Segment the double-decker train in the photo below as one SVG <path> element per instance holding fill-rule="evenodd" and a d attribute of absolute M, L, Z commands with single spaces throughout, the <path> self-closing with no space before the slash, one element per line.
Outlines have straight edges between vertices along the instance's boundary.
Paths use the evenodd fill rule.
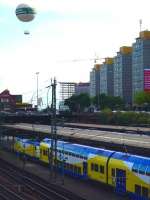
<path fill-rule="evenodd" d="M 115 191 L 122 194 L 128 194 L 131 199 L 140 200 L 150 200 L 150 158 L 130 154 L 98 148 L 77 144 L 61 141 L 57 141 L 57 168 L 61 170 L 63 169 L 63 172 L 77 178 L 88 179 L 101 182 L 110 185 L 115 188 Z M 15 152 L 28 156 L 32 159 L 36 159 L 49 165 L 51 160 L 50 156 L 52 152 L 51 149 L 51 139 L 47 138 L 44 139 L 40 142 L 33 140 L 17 138 L 15 142 L 14 147 Z"/>

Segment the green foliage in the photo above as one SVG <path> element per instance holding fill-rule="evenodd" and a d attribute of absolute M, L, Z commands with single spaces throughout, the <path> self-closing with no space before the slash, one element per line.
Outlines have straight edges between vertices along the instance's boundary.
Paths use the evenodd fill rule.
<path fill-rule="evenodd" d="M 146 104 L 144 103 L 150 104 L 150 93 L 142 91 L 138 92 L 137 92 L 134 97 L 134 102 L 139 105 L 141 105 Z"/>
<path fill-rule="evenodd" d="M 99 122 L 103 124 L 108 124 L 125 125 L 145 125 L 145 124 L 149 125 L 150 123 L 150 114 L 146 113 L 127 112 L 118 112 L 114 113 L 106 109 L 107 110 L 102 111 L 99 115 Z"/>
<path fill-rule="evenodd" d="M 100 123 L 107 124 L 111 124 L 112 122 L 113 117 L 113 113 L 111 109 L 107 108 L 106 108 L 104 109 L 103 109 L 99 115 Z"/>
<path fill-rule="evenodd" d="M 108 96 L 104 94 L 101 94 L 101 95 L 94 97 L 93 100 L 94 105 L 97 105 L 102 110 L 106 108 L 109 108 L 113 110 L 114 109 L 122 109 L 124 107 L 124 103 L 121 97 Z"/>
<path fill-rule="evenodd" d="M 82 93 L 78 95 L 73 95 L 69 98 L 65 100 L 65 105 L 69 106 L 70 110 L 76 112 L 84 111 L 85 108 L 90 106 L 91 102 L 91 100 L 88 94 L 84 93 Z"/>

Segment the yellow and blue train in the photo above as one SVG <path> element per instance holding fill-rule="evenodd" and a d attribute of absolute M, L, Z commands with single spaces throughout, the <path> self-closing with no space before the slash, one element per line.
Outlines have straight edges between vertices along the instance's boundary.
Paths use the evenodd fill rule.
<path fill-rule="evenodd" d="M 75 177 L 85 179 L 89 179 L 101 182 L 110 185 L 115 188 L 115 191 L 122 194 L 129 194 L 130 198 L 136 200 L 150 200 L 150 158 L 119 152 L 98 148 L 77 144 L 61 141 L 57 141 L 57 165 L 58 169 L 63 169 L 65 173 Z M 50 158 L 49 158 L 51 150 L 51 139 L 46 138 L 40 142 L 27 139 L 16 138 L 14 149 L 17 153 L 22 154 L 22 153 L 31 158 L 36 159 L 42 162 L 49 164 Z"/>

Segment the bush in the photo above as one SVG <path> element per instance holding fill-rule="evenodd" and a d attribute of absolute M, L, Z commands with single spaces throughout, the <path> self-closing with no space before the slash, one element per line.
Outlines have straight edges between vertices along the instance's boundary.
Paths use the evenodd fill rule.
<path fill-rule="evenodd" d="M 99 119 L 100 123 L 107 124 L 124 125 L 150 125 L 150 114 L 146 113 L 142 113 L 128 112 L 123 112 L 125 113 L 119 112 L 114 113 L 109 109 L 104 109 L 99 115 Z"/>

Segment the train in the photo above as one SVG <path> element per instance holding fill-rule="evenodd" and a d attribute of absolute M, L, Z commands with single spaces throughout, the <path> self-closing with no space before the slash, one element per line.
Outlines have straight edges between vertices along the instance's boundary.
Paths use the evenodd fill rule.
<path fill-rule="evenodd" d="M 99 148 L 78 144 L 72 143 L 65 141 L 58 140 L 57 143 L 56 157 L 57 159 L 57 166 L 56 164 L 58 170 L 63 170 L 64 173 L 69 175 L 80 179 L 91 180 L 103 183 L 114 187 L 115 191 L 120 194 L 124 194 L 129 196 L 129 199 L 138 200 L 150 200 L 150 158 L 136 155 L 133 155 L 126 152 L 120 152 Z M 35 159 L 39 161 L 48 165 L 52 164 L 54 160 L 51 162 L 50 154 L 54 151 L 51 151 L 52 147 L 52 141 L 50 138 L 46 138 L 41 141 L 34 140 L 28 139 L 16 138 L 14 145 L 14 150 L 17 154 L 21 155 L 25 155 L 31 159 Z M 54 158 L 54 156 L 51 157 Z"/>

